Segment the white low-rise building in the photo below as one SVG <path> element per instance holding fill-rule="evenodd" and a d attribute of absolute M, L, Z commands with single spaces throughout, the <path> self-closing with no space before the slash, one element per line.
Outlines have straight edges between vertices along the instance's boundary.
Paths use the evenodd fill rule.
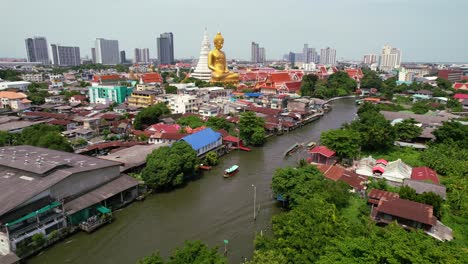
<path fill-rule="evenodd" d="M 23 81 L 16 81 L 14 82 L 0 82 L 0 90 L 13 89 L 19 89 L 23 91 L 26 91 L 29 85 L 31 85 L 31 82 Z"/>
<path fill-rule="evenodd" d="M 39 73 L 34 74 L 30 73 L 28 74 L 24 74 L 20 77 L 25 81 L 36 82 L 42 82 L 44 81 L 44 77 L 43 74 Z"/>
<path fill-rule="evenodd" d="M 197 113 L 198 113 L 198 108 L 202 105 L 202 101 L 201 98 L 199 98 L 193 95 L 181 94 L 174 95 L 168 94 L 166 94 L 165 97 L 167 101 L 167 106 L 172 110 L 170 111 L 174 114 Z"/>

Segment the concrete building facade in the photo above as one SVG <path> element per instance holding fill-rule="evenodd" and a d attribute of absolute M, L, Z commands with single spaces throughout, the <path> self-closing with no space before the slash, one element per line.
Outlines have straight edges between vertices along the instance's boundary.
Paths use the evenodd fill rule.
<path fill-rule="evenodd" d="M 62 46 L 55 44 L 51 44 L 52 57 L 52 61 L 54 65 L 59 66 L 77 66 L 81 64 L 80 54 L 80 50 L 79 47 L 74 47 Z"/>
<path fill-rule="evenodd" d="M 379 69 L 383 71 L 389 72 L 396 68 L 399 68 L 401 63 L 401 50 L 392 47 L 388 45 L 385 45 L 382 50 L 379 60 Z"/>
<path fill-rule="evenodd" d="M 47 41 L 45 37 L 35 37 L 33 38 L 27 38 L 25 41 L 28 60 L 28 62 L 39 62 L 44 65 L 49 65 L 50 61 L 48 52 L 48 48 Z"/>
<path fill-rule="evenodd" d="M 328 47 L 324 48 L 326 49 L 321 49 L 320 58 L 320 63 L 324 65 L 328 65 L 332 66 L 336 64 L 336 50 L 332 48 Z"/>
<path fill-rule="evenodd" d="M 119 64 L 120 60 L 119 55 L 119 49 L 118 40 L 109 40 L 101 38 L 97 38 L 95 42 L 96 63 L 104 64 L 105 65 L 114 65 Z"/>
<path fill-rule="evenodd" d="M 172 31 L 167 33 L 163 33 L 159 35 L 161 36 L 157 38 L 157 50 L 158 60 L 159 64 L 173 64 L 175 63 L 174 58 L 174 43 Z"/>

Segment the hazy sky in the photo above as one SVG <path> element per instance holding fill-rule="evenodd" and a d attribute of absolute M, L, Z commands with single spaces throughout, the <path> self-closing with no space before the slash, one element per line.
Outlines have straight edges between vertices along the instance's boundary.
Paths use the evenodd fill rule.
<path fill-rule="evenodd" d="M 219 29 L 225 37 L 225 50 L 228 58 L 250 59 L 250 42 L 254 41 L 265 47 L 267 59 L 280 58 L 289 51 L 301 52 L 304 42 L 318 49 L 328 46 L 336 48 L 338 59 L 361 59 L 364 53 L 378 53 L 383 45 L 387 43 L 402 50 L 403 61 L 443 61 L 468 62 L 468 33 L 467 20 L 468 0 L 262 0 L 234 0 L 230 1 L 198 0 L 52 0 L 0 0 L 2 17 L 0 21 L 0 57 L 26 57 L 24 39 L 33 36 L 45 36 L 49 42 L 80 47 L 82 56 L 88 55 L 96 37 L 119 40 L 119 49 L 127 51 L 127 58 L 133 58 L 133 48 L 150 48 L 150 57 L 156 57 L 156 37 L 163 32 L 174 32 L 175 58 L 198 58 L 204 27 L 208 28 L 210 40 Z"/>

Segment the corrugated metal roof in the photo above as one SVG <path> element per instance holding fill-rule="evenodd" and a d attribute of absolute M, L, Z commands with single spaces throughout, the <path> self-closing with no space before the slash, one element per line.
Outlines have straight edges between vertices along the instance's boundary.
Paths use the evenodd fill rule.
<path fill-rule="evenodd" d="M 212 130 L 211 128 L 207 128 L 205 129 L 190 135 L 183 138 L 182 139 L 192 146 L 192 148 L 196 151 L 197 151 L 203 147 L 212 143 L 216 142 L 221 136 L 221 134 Z"/>

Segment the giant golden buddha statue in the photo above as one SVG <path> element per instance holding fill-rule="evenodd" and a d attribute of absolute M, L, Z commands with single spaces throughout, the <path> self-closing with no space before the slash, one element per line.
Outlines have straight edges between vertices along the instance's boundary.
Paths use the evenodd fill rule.
<path fill-rule="evenodd" d="M 224 39 L 220 32 L 218 32 L 214 39 L 214 43 L 215 49 L 211 50 L 208 55 L 208 68 L 212 71 L 211 76 L 211 82 L 235 83 L 239 82 L 239 75 L 236 73 L 228 71 L 228 67 L 227 66 L 225 53 L 221 50 L 224 43 Z"/>

